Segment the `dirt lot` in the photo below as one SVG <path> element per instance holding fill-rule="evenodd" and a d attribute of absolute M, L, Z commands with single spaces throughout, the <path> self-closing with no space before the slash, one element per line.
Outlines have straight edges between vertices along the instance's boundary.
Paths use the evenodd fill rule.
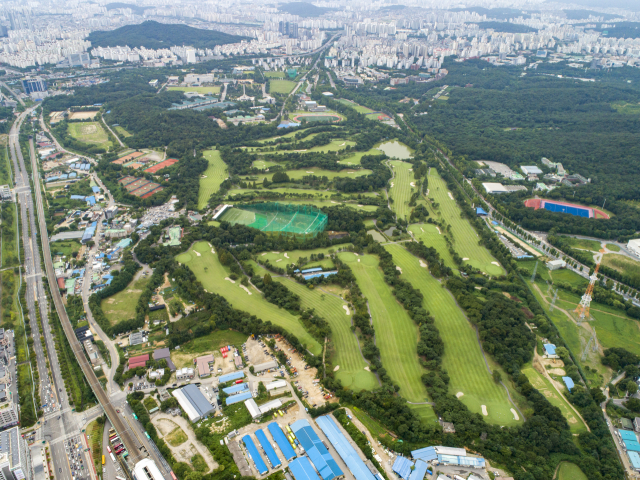
<path fill-rule="evenodd" d="M 197 354 L 174 351 L 171 352 L 171 358 L 177 368 L 190 367 L 195 369 L 196 367 L 193 362 L 195 358 L 209 354 L 213 354 L 215 360 L 214 365 L 213 376 L 229 373 L 237 371 L 233 362 L 233 356 L 229 355 L 226 359 L 223 359 L 221 353 L 216 350 L 214 351 L 210 351 Z M 222 372 L 218 373 L 218 368 L 222 368 Z M 210 378 L 205 378 L 202 382 L 206 382 Z"/>
<path fill-rule="evenodd" d="M 292 347 L 287 343 L 281 339 L 276 341 L 276 345 L 291 359 L 291 366 L 296 368 L 298 372 L 297 376 L 291 378 L 292 383 L 298 382 L 297 386 L 299 386 L 303 392 L 305 391 L 310 394 L 305 400 L 312 406 L 316 405 L 320 406 L 326 403 L 319 385 L 312 382 L 316 379 L 317 371 L 316 367 L 305 370 L 306 363 L 298 353 L 292 352 Z"/>
<path fill-rule="evenodd" d="M 270 356 L 264 353 L 264 351 L 268 347 L 261 347 L 259 340 L 252 340 L 250 336 L 246 343 L 247 348 L 246 353 L 246 357 L 247 361 L 254 365 L 261 364 L 271 360 Z"/>
<path fill-rule="evenodd" d="M 74 120 L 76 120 L 81 119 L 79 120 L 88 119 L 93 119 L 96 115 L 99 112 L 95 111 L 83 111 L 81 112 L 73 112 L 69 114 L 69 119 Z"/>

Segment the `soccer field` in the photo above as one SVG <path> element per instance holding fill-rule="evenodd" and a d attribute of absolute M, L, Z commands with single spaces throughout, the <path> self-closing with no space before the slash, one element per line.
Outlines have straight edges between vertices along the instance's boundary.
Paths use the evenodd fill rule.
<path fill-rule="evenodd" d="M 108 138 L 107 134 L 100 124 L 97 122 L 80 122 L 76 123 L 68 123 L 68 133 L 75 139 L 85 143 L 98 145 L 107 148 L 111 147 L 112 145 Z"/>
<path fill-rule="evenodd" d="M 428 395 L 420 377 L 426 372 L 419 363 L 417 352 L 417 343 L 418 329 L 405 310 L 394 297 L 389 286 L 384 281 L 383 271 L 378 267 L 379 259 L 372 255 L 365 255 L 357 256 L 352 253 L 339 253 L 339 258 L 348 264 L 353 271 L 358 284 L 368 301 L 376 334 L 376 344 L 380 351 L 382 363 L 392 380 L 400 386 L 399 393 L 408 400 L 415 403 L 429 401 Z"/>
<path fill-rule="evenodd" d="M 431 168 L 428 177 L 428 196 L 440 205 L 435 211 L 446 224 L 451 226 L 451 232 L 453 239 L 453 247 L 462 258 L 468 258 L 465 262 L 485 273 L 496 276 L 504 274 L 504 270 L 492 256 L 486 248 L 478 244 L 480 238 L 467 220 L 460 217 L 461 211 L 455 199 L 438 173 L 435 168 Z"/>
<path fill-rule="evenodd" d="M 296 84 L 295 82 L 287 80 L 269 80 L 269 89 L 270 93 L 288 94 L 292 91 Z"/>
<path fill-rule="evenodd" d="M 221 265 L 218 259 L 218 255 L 211 252 L 212 248 L 206 242 L 202 241 L 193 245 L 190 250 L 176 257 L 177 261 L 189 267 L 209 293 L 216 293 L 222 296 L 235 308 L 252 314 L 264 321 L 268 321 L 285 329 L 296 336 L 315 355 L 319 355 L 322 351 L 320 344 L 305 330 L 298 318 L 264 299 L 261 294 L 250 287 L 251 296 L 246 292 L 238 281 L 234 283 L 224 279 L 229 277 L 230 271 Z"/>
<path fill-rule="evenodd" d="M 209 164 L 207 170 L 204 172 L 199 181 L 199 189 L 198 208 L 201 209 L 207 206 L 207 203 L 212 194 L 216 193 L 219 189 L 221 184 L 227 177 L 227 171 L 226 164 L 222 161 L 219 150 L 207 150 L 202 153 Z"/>
<path fill-rule="evenodd" d="M 391 205 L 392 210 L 396 213 L 398 219 L 404 219 L 409 220 L 411 209 L 412 208 L 408 206 L 412 193 L 418 191 L 413 177 L 412 165 L 406 162 L 400 161 L 389 161 L 389 165 L 391 166 L 394 173 L 394 178 L 390 180 L 392 185 L 389 192 L 394 201 Z M 414 182 L 414 186 L 410 185 Z"/>
<path fill-rule="evenodd" d="M 495 383 L 488 371 L 474 329 L 456 303 L 453 297 L 429 272 L 427 268 L 421 267 L 419 259 L 397 244 L 384 246 L 393 256 L 394 261 L 402 270 L 401 278 L 409 282 L 424 295 L 423 306 L 434 318 L 445 347 L 445 353 L 443 357 L 443 366 L 450 376 L 449 393 L 455 395 L 462 393 L 460 400 L 474 413 L 482 414 L 482 405 L 486 406 L 487 414 L 484 418 L 490 423 L 511 426 L 522 422 L 514 420 L 514 416 L 510 409 L 514 407 L 509 401 L 506 390 L 500 385 Z M 501 372 L 504 379 L 507 375 Z"/>

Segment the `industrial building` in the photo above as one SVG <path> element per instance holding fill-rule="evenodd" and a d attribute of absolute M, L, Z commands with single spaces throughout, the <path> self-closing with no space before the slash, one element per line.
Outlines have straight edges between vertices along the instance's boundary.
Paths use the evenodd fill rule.
<path fill-rule="evenodd" d="M 201 357 L 196 358 L 196 364 L 198 372 L 199 377 L 202 378 L 211 376 L 211 369 L 210 365 L 215 361 L 213 355 L 209 354 Z"/>
<path fill-rule="evenodd" d="M 285 459 L 289 461 L 297 456 L 295 451 L 286 437 L 280 426 L 276 422 L 272 422 L 267 427 Z"/>
<path fill-rule="evenodd" d="M 235 372 L 227 374 L 220 376 L 218 380 L 220 384 L 222 384 L 231 381 L 237 380 L 243 378 L 245 376 L 244 372 L 240 371 L 241 372 Z"/>
<path fill-rule="evenodd" d="M 526 175 L 538 175 L 543 173 L 541 169 L 539 167 L 535 166 L 521 166 L 520 168 L 522 172 Z"/>
<path fill-rule="evenodd" d="M 164 480 L 164 478 L 154 461 L 148 458 L 145 458 L 137 463 L 134 468 L 134 472 L 135 477 L 139 480 Z"/>
<path fill-rule="evenodd" d="M 560 260 L 553 260 L 546 263 L 547 268 L 552 271 L 557 270 L 562 268 L 566 268 L 566 263 L 564 260 L 558 259 Z"/>
<path fill-rule="evenodd" d="M 287 386 L 287 385 L 286 381 L 282 380 L 276 380 L 266 385 L 267 392 L 271 394 L 277 394 L 285 390 Z"/>
<path fill-rule="evenodd" d="M 5 480 L 32 480 L 32 474 L 31 461 L 28 448 L 26 443 L 19 431 L 19 427 L 16 427 L 0 432 L 0 471 Z"/>
<path fill-rule="evenodd" d="M 134 332 L 129 335 L 129 345 L 132 346 L 138 345 L 143 343 L 143 334 L 140 332 Z"/>
<path fill-rule="evenodd" d="M 170 357 L 170 352 L 169 348 L 164 348 L 153 351 L 153 359 L 156 361 L 164 360 L 167 362 L 167 366 L 172 372 L 176 371 L 176 366 L 172 361 Z"/>
<path fill-rule="evenodd" d="M 406 458 L 399 455 L 394 462 L 392 466 L 392 470 L 401 478 L 405 480 L 409 480 L 411 473 L 411 469 L 413 466 L 413 462 Z"/>
<path fill-rule="evenodd" d="M 306 419 L 300 419 L 290 426 L 291 429 L 323 480 L 331 480 L 337 477 L 343 477 L 343 473 L 318 436 Z"/>
<path fill-rule="evenodd" d="M 196 422 L 205 417 L 215 410 L 215 409 L 195 385 L 190 384 L 182 388 L 173 391 L 172 394 L 178 401 L 183 410 L 186 412 L 191 422 Z"/>
<path fill-rule="evenodd" d="M 320 480 L 316 472 L 310 462 L 308 457 L 301 457 L 296 459 L 289 464 L 289 469 L 296 480 Z"/>
<path fill-rule="evenodd" d="M 639 257 L 640 257 L 640 239 L 633 239 L 628 241 L 627 248 L 628 248 L 630 252 Z"/>
<path fill-rule="evenodd" d="M 228 397 L 224 400 L 226 405 L 230 405 L 244 401 L 252 397 L 251 391 L 247 391 L 242 393 Z"/>
<path fill-rule="evenodd" d="M 268 460 L 273 468 L 279 468 L 282 464 L 275 451 L 268 440 L 266 435 L 263 430 L 256 430 L 255 434 Z"/>
<path fill-rule="evenodd" d="M 239 383 L 241 384 L 236 384 L 222 389 L 224 393 L 231 396 L 237 394 L 242 393 L 249 390 L 249 387 L 247 383 Z"/>
<path fill-rule="evenodd" d="M 145 367 L 146 363 L 149 359 L 149 354 L 144 354 L 142 355 L 137 356 L 133 357 L 130 357 L 128 361 L 128 368 L 130 369 L 134 369 L 140 367 Z"/>
<path fill-rule="evenodd" d="M 278 364 L 275 360 L 272 360 L 267 362 L 257 365 L 254 366 L 254 373 L 259 373 L 264 371 L 268 371 L 268 370 L 277 368 Z"/>
<path fill-rule="evenodd" d="M 485 462 L 484 458 L 475 456 L 468 456 L 467 451 L 463 448 L 459 448 L 440 446 L 434 446 L 411 451 L 412 458 L 416 459 L 416 470 L 418 461 L 427 462 L 435 460 L 444 465 L 451 465 L 468 467 L 473 468 L 485 468 Z M 413 465 L 410 461 L 409 469 Z M 395 463 L 394 470 L 395 472 Z"/>
<path fill-rule="evenodd" d="M 189 380 L 194 378 L 194 369 L 186 367 L 182 367 L 184 368 L 178 369 L 176 371 L 176 380 L 180 381 L 185 380 Z"/>
<path fill-rule="evenodd" d="M 256 469 L 260 475 L 265 475 L 268 471 L 268 469 L 253 441 L 249 435 L 245 435 L 242 439 L 248 454 L 251 459 L 252 459 Z"/>
<path fill-rule="evenodd" d="M 345 436 L 343 434 L 332 418 L 328 415 L 319 417 L 315 420 L 318 425 L 354 476 L 356 480 L 376 480 L 373 474 Z"/>

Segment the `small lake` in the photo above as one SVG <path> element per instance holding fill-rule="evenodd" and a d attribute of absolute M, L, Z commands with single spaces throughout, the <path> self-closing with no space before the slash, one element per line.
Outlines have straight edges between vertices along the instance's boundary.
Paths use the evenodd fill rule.
<path fill-rule="evenodd" d="M 386 142 L 382 144 L 377 148 L 385 153 L 389 158 L 395 158 L 400 160 L 404 160 L 412 158 L 409 148 L 404 144 L 397 141 L 391 142 Z"/>

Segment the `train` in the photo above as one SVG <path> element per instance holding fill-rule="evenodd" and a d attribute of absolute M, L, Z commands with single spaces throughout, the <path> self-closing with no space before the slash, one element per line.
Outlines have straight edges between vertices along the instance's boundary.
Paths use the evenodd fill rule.
<path fill-rule="evenodd" d="M 172 470 L 170 473 L 170 474 L 172 478 L 172 480 L 178 480 L 176 476 Z"/>

